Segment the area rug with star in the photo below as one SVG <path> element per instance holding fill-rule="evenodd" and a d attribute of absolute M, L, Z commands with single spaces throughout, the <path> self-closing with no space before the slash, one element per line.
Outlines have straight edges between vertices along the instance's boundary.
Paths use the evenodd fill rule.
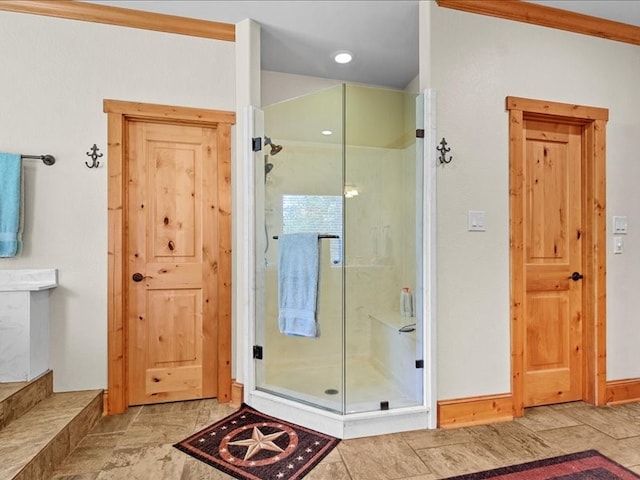
<path fill-rule="evenodd" d="M 487 479 L 506 480 L 637 480 L 640 476 L 594 450 L 580 452 L 496 469 L 452 477 L 446 480 L 483 480 Z"/>
<path fill-rule="evenodd" d="M 301 479 L 315 467 L 340 442 L 337 438 L 260 413 L 244 403 L 239 410 L 227 417 L 175 444 L 174 447 L 238 479 L 247 480 L 288 480 Z"/>

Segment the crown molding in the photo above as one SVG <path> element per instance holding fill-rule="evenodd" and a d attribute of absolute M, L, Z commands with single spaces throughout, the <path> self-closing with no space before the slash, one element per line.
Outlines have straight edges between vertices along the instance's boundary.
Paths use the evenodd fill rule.
<path fill-rule="evenodd" d="M 1 0 L 0 5 L 0 10 L 77 20 L 135 28 L 234 42 L 235 38 L 235 25 L 231 24 L 141 11 L 117 7 L 67 0 Z"/>
<path fill-rule="evenodd" d="M 640 28 L 632 25 L 568 11 L 556 8 L 518 0 L 436 0 L 438 6 L 467 12 L 485 15 L 537 25 L 618 41 L 635 45 L 640 45 Z"/>

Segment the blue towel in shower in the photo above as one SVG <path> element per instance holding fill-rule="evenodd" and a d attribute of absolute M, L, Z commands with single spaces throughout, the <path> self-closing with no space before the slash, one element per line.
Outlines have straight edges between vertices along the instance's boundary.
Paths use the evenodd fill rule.
<path fill-rule="evenodd" d="M 0 257 L 12 257 L 17 255 L 20 251 L 21 243 L 20 238 L 21 216 L 21 186 L 22 162 L 20 154 L 0 153 Z"/>
<path fill-rule="evenodd" d="M 319 333 L 316 322 L 316 307 L 319 271 L 319 255 L 318 234 L 300 233 L 296 234 L 284 234 L 279 237 L 279 264 L 278 287 L 279 313 L 279 328 L 281 333 L 293 336 L 316 337 Z"/>

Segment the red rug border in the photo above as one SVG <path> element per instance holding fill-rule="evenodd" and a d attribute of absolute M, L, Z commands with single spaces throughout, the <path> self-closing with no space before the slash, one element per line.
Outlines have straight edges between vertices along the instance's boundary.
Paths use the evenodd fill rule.
<path fill-rule="evenodd" d="M 465 474 L 444 479 L 442 480 L 485 480 L 494 478 L 498 479 L 508 475 L 516 474 L 537 469 L 574 461 L 579 461 L 591 458 L 596 458 L 604 460 L 624 473 L 628 474 L 633 478 L 640 478 L 640 476 L 634 472 L 596 450 L 592 449 L 529 462 L 472 473 Z"/>
<path fill-rule="evenodd" d="M 246 403 L 242 403 L 239 409 L 233 413 L 192 434 L 179 442 L 175 443 L 173 447 L 199 460 L 211 467 L 233 476 L 241 480 L 263 480 L 245 471 L 217 458 L 208 456 L 204 454 L 199 450 L 191 448 L 188 443 L 207 432 L 217 428 L 221 425 L 232 420 L 248 410 L 269 420 L 289 425 L 294 428 L 320 437 L 328 441 L 326 445 L 293 476 L 287 480 L 296 480 L 304 477 L 314 468 L 340 443 L 340 439 L 327 434 L 275 417 L 265 414 L 257 410 Z M 235 475 L 242 475 L 240 478 Z"/>

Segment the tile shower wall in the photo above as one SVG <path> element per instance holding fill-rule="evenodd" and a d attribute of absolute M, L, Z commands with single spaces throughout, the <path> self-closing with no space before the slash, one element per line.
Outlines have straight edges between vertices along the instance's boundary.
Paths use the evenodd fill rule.
<path fill-rule="evenodd" d="M 349 147 L 347 154 L 347 182 L 358 189 L 360 195 L 345 200 L 345 235 L 346 351 L 349 357 L 369 357 L 371 353 L 371 313 L 399 312 L 398 296 L 402 286 L 415 287 L 415 148 L 396 149 Z M 269 159 L 274 165 L 266 180 L 266 220 L 269 245 L 266 255 L 267 262 L 265 287 L 266 305 L 265 317 L 266 343 L 270 348 L 268 368 L 276 370 L 292 362 L 301 367 L 318 363 L 340 365 L 342 353 L 342 290 L 338 287 L 342 281 L 342 268 L 330 265 L 329 241 L 321 241 L 321 264 L 318 312 L 322 340 L 287 337 L 279 333 L 277 325 L 277 242 L 272 237 L 282 232 L 282 194 L 342 195 L 342 160 L 339 146 L 299 144 L 278 139 L 285 147 L 278 155 Z M 325 345 L 333 346 L 329 352 Z"/>

